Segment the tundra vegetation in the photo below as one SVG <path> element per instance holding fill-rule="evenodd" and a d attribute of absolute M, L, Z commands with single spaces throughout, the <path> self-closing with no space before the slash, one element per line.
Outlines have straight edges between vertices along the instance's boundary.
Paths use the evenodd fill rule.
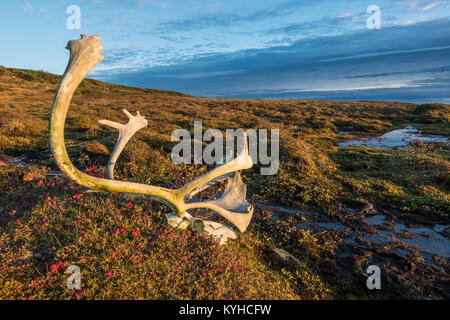
<path fill-rule="evenodd" d="M 362 147 L 335 147 L 336 142 L 361 136 L 373 137 L 415 122 L 420 125 L 422 133 L 450 134 L 449 105 L 361 101 L 355 102 L 288 100 L 213 99 L 194 97 L 176 92 L 128 87 L 85 79 L 76 92 L 67 116 L 65 138 L 69 155 L 75 166 L 94 176 L 106 176 L 105 167 L 117 138 L 117 131 L 97 124 L 99 119 L 106 119 L 124 123 L 122 108 L 134 113 L 139 110 L 149 124 L 133 136 L 115 166 L 115 179 L 144 183 L 172 189 L 180 187 L 211 168 L 205 165 L 175 165 L 170 158 L 172 148 L 171 133 L 178 128 L 193 130 L 194 120 L 201 120 L 205 131 L 209 128 L 280 129 L 280 166 L 277 176 L 261 176 L 258 164 L 241 174 L 247 186 L 249 202 L 256 204 L 253 219 L 246 232 L 222 247 L 209 237 L 187 230 L 170 229 L 163 219 L 169 209 L 162 204 L 139 197 L 127 197 L 112 193 L 93 193 L 60 175 L 49 148 L 48 127 L 50 108 L 60 77 L 44 72 L 0 67 L 0 299 L 365 299 L 388 298 L 449 298 L 449 260 L 436 254 L 426 260 L 417 250 L 402 256 L 383 246 L 347 242 L 334 230 L 315 231 L 297 227 L 319 221 L 341 222 L 357 233 L 369 227 L 361 222 L 372 210 L 383 213 L 393 222 L 400 221 L 410 225 L 449 225 L 449 144 L 417 144 L 397 150 Z M 367 290 L 365 269 L 372 264 L 381 265 L 383 290 Z M 71 265 L 79 266 L 82 274 L 81 289 L 67 289 L 65 270 Z M 225 185 L 219 184 L 200 193 L 202 199 L 214 199 Z M 285 262 L 274 252 L 273 248 L 283 248 L 297 259 Z M 196 216 L 226 222 L 209 212 L 197 211 Z M 277 217 L 277 207 L 288 208 L 293 212 Z M 25 156 L 23 163 L 13 160 Z M 443 232 L 448 240 L 448 228 Z"/>

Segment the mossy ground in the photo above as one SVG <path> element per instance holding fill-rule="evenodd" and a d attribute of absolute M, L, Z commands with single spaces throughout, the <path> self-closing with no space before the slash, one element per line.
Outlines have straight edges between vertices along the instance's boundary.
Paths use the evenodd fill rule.
<path fill-rule="evenodd" d="M 273 211 L 258 208 L 247 232 L 221 248 L 210 239 L 186 231 L 169 229 L 164 224 L 165 207 L 142 199 L 129 199 L 117 194 L 90 193 L 66 179 L 46 175 L 56 168 L 48 146 L 48 122 L 51 103 L 58 81 L 57 76 L 45 72 L 0 68 L 0 162 L 0 213 L 0 299 L 109 299 L 281 299 L 370 298 L 360 261 L 369 262 L 368 251 L 349 253 L 350 259 L 342 259 L 342 240 L 332 232 L 316 234 L 295 227 L 306 220 L 303 209 L 335 220 L 341 207 L 355 201 L 370 202 L 379 210 L 401 218 L 431 223 L 449 223 L 449 145 L 418 145 L 405 150 L 385 150 L 361 147 L 336 148 L 333 144 L 343 137 L 337 131 L 352 132 L 345 137 L 374 136 L 411 123 L 420 123 L 426 133 L 448 134 L 448 106 L 382 102 L 355 102 L 280 100 L 208 99 L 187 96 L 179 93 L 117 86 L 92 80 L 84 80 L 74 98 L 66 123 L 66 145 L 74 164 L 91 174 L 104 175 L 104 166 L 116 140 L 116 132 L 98 125 L 97 120 L 102 119 L 124 122 L 123 106 L 132 112 L 139 110 L 149 121 L 148 127 L 138 132 L 125 149 L 116 167 L 116 178 L 174 188 L 180 186 L 207 170 L 206 166 L 176 166 L 170 161 L 171 133 L 176 128 L 193 129 L 193 120 L 203 120 L 203 128 L 280 129 L 280 170 L 276 176 L 260 176 L 258 165 L 243 174 L 252 201 L 263 201 L 298 209 L 298 213 L 276 221 L 272 220 Z M 403 283 L 394 277 L 390 277 L 381 298 L 426 297 L 434 284 L 417 277 L 419 286 L 411 291 L 410 282 Z M 73 264 L 80 266 L 82 273 L 82 290 L 66 289 L 64 269 Z M 275 247 L 284 248 L 300 260 L 300 264 L 279 262 L 270 251 Z M 9 156 L 28 155 L 27 163 L 35 167 L 21 167 L 7 162 Z M 223 186 L 218 186 L 201 196 L 210 198 Z"/>

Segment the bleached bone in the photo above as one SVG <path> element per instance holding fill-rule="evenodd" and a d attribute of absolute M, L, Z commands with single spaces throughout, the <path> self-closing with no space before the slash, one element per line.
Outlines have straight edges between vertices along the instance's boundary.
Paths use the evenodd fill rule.
<path fill-rule="evenodd" d="M 218 240 L 221 245 L 225 244 L 228 240 L 229 239 L 236 239 L 237 237 L 236 233 L 229 227 L 224 225 L 223 224 L 211 221 L 204 221 L 205 226 L 203 231 L 207 234 L 212 236 Z"/>
<path fill-rule="evenodd" d="M 227 180 L 228 177 L 232 177 L 233 173 L 229 173 L 224 175 L 223 175 L 209 181 L 193 190 L 185 196 L 185 200 L 189 200 L 190 199 L 195 195 L 212 186 L 223 181 Z M 224 163 L 229 162 L 232 158 L 232 153 L 233 152 L 229 151 L 223 160 Z"/>
<path fill-rule="evenodd" d="M 119 136 L 114 149 L 109 159 L 107 167 L 107 173 L 106 175 L 108 179 L 114 180 L 114 167 L 117 160 L 124 148 L 127 143 L 137 131 L 147 126 L 148 123 L 144 116 L 143 118 L 140 114 L 138 110 L 135 117 L 125 109 L 121 110 L 126 114 L 129 119 L 128 123 L 124 125 L 119 123 L 107 120 L 99 120 L 100 124 L 106 125 L 116 129 L 119 131 Z"/>
<path fill-rule="evenodd" d="M 200 186 L 185 196 L 185 199 L 190 199 L 197 194 L 216 184 L 224 181 L 228 179 L 227 178 L 232 176 L 232 173 L 230 173 L 216 178 Z"/>
<path fill-rule="evenodd" d="M 203 219 L 196 218 L 187 213 L 186 213 L 184 218 L 181 218 L 172 214 L 167 214 L 166 219 L 169 226 L 176 228 L 183 229 L 187 229 L 189 226 L 193 231 L 202 232 L 209 235 L 214 237 L 222 245 L 226 243 L 230 239 L 236 239 L 237 237 L 236 233 L 229 227 L 217 222 L 203 220 Z"/>
<path fill-rule="evenodd" d="M 67 48 L 71 51 L 69 61 L 56 92 L 50 115 L 50 146 L 56 162 L 62 172 L 70 179 L 87 188 L 104 191 L 137 194 L 153 198 L 161 202 L 169 204 L 173 211 L 168 217 L 177 221 L 187 220 L 188 225 L 197 230 L 201 230 L 213 235 L 218 235 L 222 238 L 233 238 L 233 233 L 220 224 L 195 218 L 190 215 L 186 210 L 199 208 L 210 209 L 221 215 L 237 227 L 241 232 L 245 231 L 252 217 L 253 207 L 245 201 L 245 194 L 246 188 L 240 177 L 240 171 L 251 168 L 253 164 L 248 152 L 247 139 L 244 135 L 244 149 L 236 158 L 217 167 L 175 190 L 149 185 L 124 181 L 113 180 L 113 173 L 108 169 L 110 180 L 91 176 L 77 170 L 70 160 L 64 143 L 64 126 L 67 113 L 74 92 L 84 78 L 103 58 L 101 54 L 102 50 L 99 36 L 92 36 L 82 35 L 81 39 L 69 41 Z M 185 203 L 186 195 L 191 194 L 209 182 L 234 173 L 232 177 L 227 177 L 228 183 L 223 196 L 217 200 L 203 202 Z M 105 120 L 100 123 L 111 126 L 119 130 L 119 137 L 116 147 L 109 162 L 115 163 L 124 145 L 134 133 L 145 125 L 145 119 L 138 114 L 134 117 L 127 113 L 130 119 L 129 123 L 124 125 Z M 113 171 L 113 165 L 109 166 Z"/>
<path fill-rule="evenodd" d="M 234 173 L 233 178 L 227 177 L 228 182 L 224 192 L 219 199 L 205 202 L 196 202 L 187 204 L 187 209 L 204 208 L 215 211 L 234 224 L 242 232 L 244 232 L 251 220 L 253 212 L 253 206 L 246 201 L 246 186 L 242 181 L 241 176 L 239 171 Z"/>

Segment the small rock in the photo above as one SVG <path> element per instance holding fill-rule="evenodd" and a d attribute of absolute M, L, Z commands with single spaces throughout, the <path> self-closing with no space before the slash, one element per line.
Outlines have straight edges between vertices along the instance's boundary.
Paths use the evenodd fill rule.
<path fill-rule="evenodd" d="M 24 174 L 23 179 L 24 182 L 28 182 L 32 181 L 37 178 L 37 175 L 35 173 L 31 172 L 28 172 Z"/>
<path fill-rule="evenodd" d="M 364 214 L 369 213 L 376 213 L 376 210 L 374 210 L 374 207 L 372 203 L 368 202 L 366 202 L 366 203 L 362 209 L 361 209 L 360 213 Z"/>
<path fill-rule="evenodd" d="M 40 260 L 44 260 L 46 258 L 42 256 L 43 255 L 39 253 L 35 253 L 34 256 L 35 257 Z"/>
<path fill-rule="evenodd" d="M 294 261 L 295 262 L 300 263 L 300 261 L 295 257 L 291 254 L 285 250 L 280 248 L 275 248 L 271 250 L 277 255 L 277 256 L 283 260 L 283 261 L 288 262 Z"/>
<path fill-rule="evenodd" d="M 24 260 L 31 260 L 29 259 L 33 258 L 33 252 L 29 251 L 31 250 L 26 250 L 24 253 L 23 257 L 21 258 Z"/>
<path fill-rule="evenodd" d="M 174 213 L 168 213 L 170 214 L 166 214 L 165 217 L 166 222 L 170 227 L 182 229 L 187 229 L 189 225 L 189 221 L 173 214 Z"/>

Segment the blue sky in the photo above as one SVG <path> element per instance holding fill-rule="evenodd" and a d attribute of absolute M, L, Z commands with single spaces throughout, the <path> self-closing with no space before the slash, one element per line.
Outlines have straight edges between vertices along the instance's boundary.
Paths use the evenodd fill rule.
<path fill-rule="evenodd" d="M 82 0 L 78 1 L 52 0 L 17 0 L 1 2 L 0 7 L 0 33 L 2 40 L 0 51 L 0 65 L 4 66 L 48 71 L 59 74 L 64 71 L 68 55 L 64 47 L 68 40 L 78 38 L 80 33 L 101 35 L 105 58 L 88 77 L 116 83 L 153 88 L 175 90 L 198 96 L 221 97 L 331 99 L 342 100 L 387 100 L 421 102 L 428 101 L 450 102 L 450 0 L 338 0 L 292 1 L 183 0 Z M 78 5 L 81 9 L 81 30 L 68 30 L 66 8 L 71 5 Z M 381 8 L 381 29 L 368 29 L 365 22 L 370 15 L 365 11 L 372 4 Z"/>

